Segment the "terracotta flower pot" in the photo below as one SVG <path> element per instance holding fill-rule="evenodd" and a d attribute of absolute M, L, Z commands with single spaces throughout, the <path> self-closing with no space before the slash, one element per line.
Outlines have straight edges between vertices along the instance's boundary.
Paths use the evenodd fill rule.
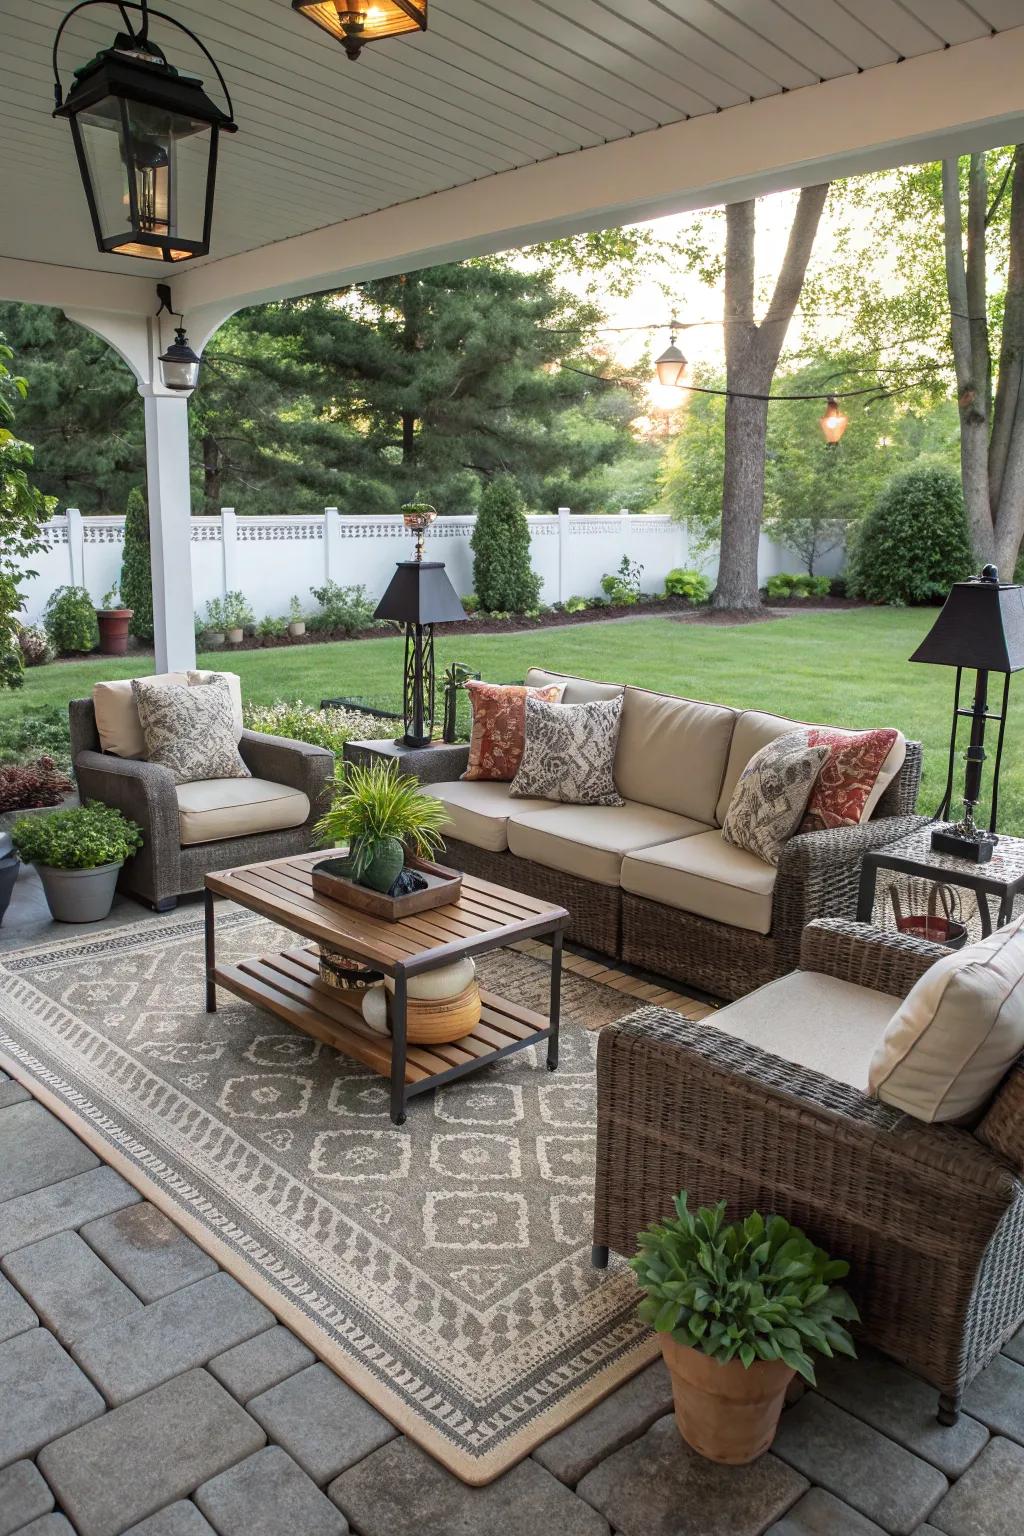
<path fill-rule="evenodd" d="M 662 1353 L 672 1381 L 676 1423 L 684 1440 L 700 1454 L 717 1463 L 736 1465 L 749 1463 L 768 1450 L 774 1438 L 787 1389 L 795 1371 L 780 1361 L 756 1361 L 747 1369 L 738 1358 L 722 1365 L 704 1353 L 678 1343 L 666 1334 L 662 1338 Z"/>
<path fill-rule="evenodd" d="M 133 615 L 133 609 L 122 608 L 110 610 L 97 610 L 97 620 L 99 632 L 99 650 L 102 654 L 120 656 L 127 654 L 129 623 Z"/>

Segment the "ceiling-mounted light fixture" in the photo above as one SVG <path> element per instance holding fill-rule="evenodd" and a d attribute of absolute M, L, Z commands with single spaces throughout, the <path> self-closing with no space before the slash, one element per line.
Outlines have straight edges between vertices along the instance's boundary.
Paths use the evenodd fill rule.
<path fill-rule="evenodd" d="M 848 418 L 842 411 L 836 396 L 830 395 L 827 400 L 824 415 L 820 419 L 819 424 L 824 435 L 828 446 L 834 446 L 839 443 L 849 423 Z"/>
<path fill-rule="evenodd" d="M 177 391 L 191 391 L 197 384 L 201 359 L 190 346 L 183 324 L 175 328 L 175 340 L 159 358 L 162 382 L 166 388 Z M 173 310 L 170 287 L 166 284 L 159 284 L 156 291 L 161 303 L 156 315 L 166 311 L 183 321 L 184 316 Z"/>
<path fill-rule="evenodd" d="M 367 43 L 427 28 L 427 0 L 350 0 L 292 0 L 292 8 L 320 27 L 342 44 L 348 57 L 353 60 L 358 58 L 363 47 Z"/>
<path fill-rule="evenodd" d="M 171 262 L 204 255 L 209 251 L 219 131 L 236 132 L 230 97 L 220 69 L 198 37 L 185 26 L 159 11 L 150 12 L 146 0 L 83 0 L 64 16 L 53 43 L 56 115 L 68 118 L 99 251 Z M 76 13 L 100 3 L 115 7 L 127 29 L 78 70 L 65 101 L 58 69 L 58 48 L 67 23 Z M 199 78 L 178 71 L 148 34 L 150 13 L 185 33 L 209 59 L 227 103 L 226 112 L 208 97 Z M 139 12 L 139 26 L 132 27 L 127 13 Z"/>
<path fill-rule="evenodd" d="M 676 344 L 677 322 L 673 316 L 670 326 L 670 346 L 656 359 L 655 368 L 659 384 L 666 388 L 682 388 L 687 361 Z"/>

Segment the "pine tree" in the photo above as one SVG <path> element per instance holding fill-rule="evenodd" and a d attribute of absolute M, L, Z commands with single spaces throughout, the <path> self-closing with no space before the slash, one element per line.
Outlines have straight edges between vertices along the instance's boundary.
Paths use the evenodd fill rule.
<path fill-rule="evenodd" d="M 540 580 L 530 563 L 530 537 L 524 500 L 516 482 L 511 476 L 501 476 L 488 484 L 482 492 L 471 544 L 474 554 L 474 589 L 481 608 L 489 612 L 525 613 L 535 608 L 539 600 Z"/>
<path fill-rule="evenodd" d="M 145 497 L 141 488 L 133 487 L 128 496 L 125 515 L 123 556 L 120 579 L 121 600 L 124 605 L 134 611 L 129 627 L 131 634 L 144 641 L 153 641 L 153 621 L 151 555 L 148 510 Z"/>

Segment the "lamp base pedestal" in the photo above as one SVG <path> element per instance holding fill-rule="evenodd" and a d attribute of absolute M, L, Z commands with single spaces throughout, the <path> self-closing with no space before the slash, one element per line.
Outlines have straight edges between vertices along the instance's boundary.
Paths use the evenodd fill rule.
<path fill-rule="evenodd" d="M 432 734 L 418 735 L 412 732 L 407 732 L 401 737 L 396 739 L 396 745 L 417 749 L 427 747 L 431 745 L 433 739 Z"/>
<path fill-rule="evenodd" d="M 955 825 L 937 828 L 931 834 L 931 848 L 937 853 L 959 858 L 979 864 L 991 861 L 997 840 L 995 836 L 985 833 L 975 837 L 964 836 Z"/>

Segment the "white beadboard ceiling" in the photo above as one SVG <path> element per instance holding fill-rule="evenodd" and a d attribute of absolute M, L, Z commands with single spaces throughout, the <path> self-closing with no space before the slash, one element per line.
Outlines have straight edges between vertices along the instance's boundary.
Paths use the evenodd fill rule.
<path fill-rule="evenodd" d="M 739 105 L 937 51 L 1024 25 L 1024 0 L 561 0 L 430 0 L 428 32 L 369 46 L 357 63 L 282 0 L 163 0 L 163 8 L 200 34 L 222 68 L 232 92 L 239 132 L 222 140 L 211 261 L 510 170 Z M 0 256 L 155 278 L 157 265 L 100 255 L 95 249 L 67 125 L 52 118 L 51 43 L 66 6 L 62 0 L 0 0 Z M 83 12 L 68 26 L 60 54 L 63 77 L 111 39 L 119 18 L 111 6 Z M 175 63 L 197 70 L 216 94 L 206 62 L 175 28 L 154 19 L 151 29 Z"/>

